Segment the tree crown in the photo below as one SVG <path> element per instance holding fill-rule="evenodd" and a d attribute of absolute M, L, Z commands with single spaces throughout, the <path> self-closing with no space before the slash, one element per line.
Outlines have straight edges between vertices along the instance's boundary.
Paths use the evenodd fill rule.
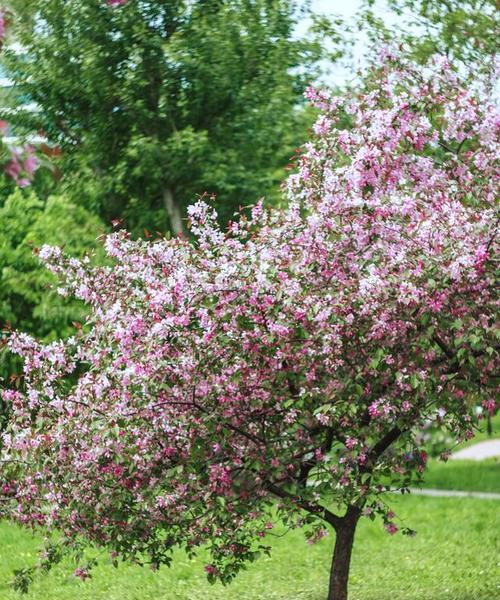
<path fill-rule="evenodd" d="M 495 204 L 498 115 L 488 92 L 460 79 L 443 57 L 421 68 L 385 50 L 363 92 L 341 98 L 313 89 L 306 94 L 323 112 L 285 187 L 290 206 L 269 212 L 260 204 L 224 231 L 217 225 L 214 209 L 201 199 L 188 209 L 195 245 L 185 240 L 132 241 L 121 231 L 105 238 L 105 249 L 116 264 L 106 269 L 64 256 L 59 248 L 44 247 L 39 254 L 62 279 L 62 292 L 76 295 L 90 305 L 91 318 L 74 337 L 45 346 L 22 333 L 12 336 L 10 347 L 25 358 L 26 391 L 4 391 L 4 398 L 13 404 L 14 420 L 4 438 L 4 457 L 10 464 L 4 476 L 4 494 L 12 499 L 11 514 L 21 522 L 59 528 L 71 544 L 82 537 L 126 557 L 140 557 L 155 564 L 168 563 L 174 545 L 191 552 L 206 542 L 213 557 L 207 575 L 229 581 L 241 565 L 262 550 L 262 538 L 276 516 L 292 527 L 309 522 L 312 541 L 324 534 L 325 522 L 337 527 L 341 513 L 354 507 L 368 516 L 380 513 L 390 534 L 398 530 L 381 494 L 391 487 L 406 490 L 425 465 L 425 454 L 418 444 L 418 429 L 428 421 L 448 427 L 457 438 L 472 435 L 471 405 L 483 402 L 491 410 L 498 353 L 495 326 L 495 257 L 498 216 Z"/>

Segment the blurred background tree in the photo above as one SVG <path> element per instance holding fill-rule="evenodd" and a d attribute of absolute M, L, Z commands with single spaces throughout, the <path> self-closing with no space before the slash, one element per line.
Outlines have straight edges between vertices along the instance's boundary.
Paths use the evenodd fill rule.
<path fill-rule="evenodd" d="M 1 267 L 0 306 L 0 318 L 15 328 L 25 331 L 36 331 L 47 339 L 54 339 L 70 331 L 72 322 L 80 319 L 83 315 L 81 306 L 62 297 L 49 287 L 56 280 L 46 268 L 40 268 L 36 250 L 44 244 L 58 245 L 81 257 L 95 249 L 97 236 L 105 230 L 99 219 L 84 208 L 76 205 L 63 196 L 50 196 L 46 203 L 38 199 L 34 193 L 15 190 L 0 209 L 0 261 Z"/>
<path fill-rule="evenodd" d="M 499 15 L 497 0 L 385 0 L 385 8 L 395 17 L 393 26 L 380 9 L 380 0 L 362 0 L 363 9 L 357 22 L 368 32 L 370 40 L 374 43 L 397 41 L 405 43 L 407 49 L 414 59 L 425 61 L 430 55 L 438 53 L 447 55 L 455 63 L 460 63 L 465 68 L 489 70 L 498 51 Z"/>
<path fill-rule="evenodd" d="M 7 76 L 14 82 L 8 101 L 18 107 L 11 119 L 18 128 L 43 131 L 49 142 L 62 148 L 58 164 L 62 173 L 61 187 L 72 199 L 98 214 L 107 222 L 120 217 L 138 235 L 143 229 L 179 232 L 183 230 L 184 208 L 202 192 L 214 193 L 221 220 L 226 222 L 240 205 L 252 203 L 260 196 L 276 193 L 284 168 L 295 147 L 304 141 L 309 120 L 298 108 L 303 102 L 302 91 L 315 75 L 315 63 L 322 53 L 318 38 L 301 39 L 294 35 L 297 19 L 304 17 L 308 9 L 288 0 L 131 0 L 121 3 L 98 0 L 10 0 L 13 36 L 18 44 L 5 49 L 1 60 Z M 37 112 L 19 110 L 20 98 L 37 104 Z"/>
<path fill-rule="evenodd" d="M 103 263 L 103 252 L 95 238 L 106 229 L 97 216 L 63 196 L 51 196 L 46 200 L 41 200 L 33 190 L 16 189 L 0 201 L 0 387 L 21 372 L 19 361 L 12 353 L 8 353 L 1 342 L 6 340 L 10 327 L 31 333 L 46 341 L 57 339 L 75 333 L 74 323 L 81 323 L 85 318 L 88 309 L 77 300 L 65 298 L 58 294 L 55 287 L 56 279 L 37 258 L 36 249 L 44 244 L 61 245 L 77 256 L 93 253 L 95 262 Z M 8 415 L 6 408 L 0 400 L 0 431 Z M 7 188 L 0 188 L 1 193 Z"/>
<path fill-rule="evenodd" d="M 0 324 L 29 332 L 35 332 L 46 340 L 53 340 L 75 331 L 72 322 L 81 320 L 85 315 L 83 303 L 60 296 L 52 286 L 57 280 L 41 263 L 36 255 L 36 249 L 44 244 L 59 245 L 79 257 L 96 250 L 96 237 L 105 230 L 99 219 L 84 208 L 75 204 L 63 196 L 50 196 L 47 201 L 40 200 L 34 192 L 17 189 L 7 197 L 0 209 L 0 311 Z M 5 364 L 0 361 L 0 374 Z M 102 263 L 102 253 L 97 260 Z"/>

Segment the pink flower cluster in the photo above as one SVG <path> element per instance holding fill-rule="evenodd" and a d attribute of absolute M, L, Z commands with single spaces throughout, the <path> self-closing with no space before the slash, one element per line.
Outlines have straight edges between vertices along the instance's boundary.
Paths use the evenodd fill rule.
<path fill-rule="evenodd" d="M 74 572 L 74 575 L 79 578 L 83 581 L 90 577 L 90 573 L 87 570 L 80 567 L 77 567 Z"/>
<path fill-rule="evenodd" d="M 35 149 L 30 145 L 26 145 L 23 149 L 14 148 L 10 150 L 10 157 L 4 169 L 6 174 L 14 180 L 19 187 L 26 187 L 30 184 L 39 165 L 39 161 L 35 153 Z"/>

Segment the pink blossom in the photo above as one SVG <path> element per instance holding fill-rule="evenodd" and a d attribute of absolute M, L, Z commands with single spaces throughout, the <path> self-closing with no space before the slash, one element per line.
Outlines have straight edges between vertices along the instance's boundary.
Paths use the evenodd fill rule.
<path fill-rule="evenodd" d="M 399 528 L 392 522 L 386 522 L 385 524 L 384 522 L 384 527 L 389 535 L 393 535 L 399 531 Z"/>
<path fill-rule="evenodd" d="M 7 164 L 5 168 L 5 173 L 13 179 L 17 180 L 18 177 L 22 170 L 21 164 L 20 163 L 17 157 L 14 156 Z"/>
<path fill-rule="evenodd" d="M 493 399 L 489 399 L 482 402 L 482 405 L 489 415 L 492 416 L 494 415 L 496 407 L 496 401 Z"/>
<path fill-rule="evenodd" d="M 308 539 L 307 543 L 312 545 L 316 543 L 320 540 L 328 535 L 328 530 L 321 528 L 314 532 L 313 536 Z"/>
<path fill-rule="evenodd" d="M 18 148 L 10 149 L 10 155 L 11 157 L 4 168 L 6 174 L 14 180 L 19 187 L 26 187 L 30 184 L 39 165 L 39 161 L 35 154 L 35 149 L 31 146 L 28 145 L 23 148 Z"/>
<path fill-rule="evenodd" d="M 332 121 L 324 115 L 321 115 L 313 126 L 313 131 L 318 135 L 323 135 L 327 134 L 330 129 L 332 125 Z"/>
<path fill-rule="evenodd" d="M 8 15 L 6 10 L 4 8 L 0 8 L 0 45 L 2 44 L 5 38 L 6 34 L 8 19 L 7 20 Z"/>
<path fill-rule="evenodd" d="M 31 149 L 24 161 L 24 170 L 28 176 L 32 176 L 36 170 L 38 166 L 39 162 L 37 157 L 34 153 L 33 149 Z"/>
<path fill-rule="evenodd" d="M 330 421 L 330 419 L 329 415 L 324 414 L 320 412 L 315 415 L 316 420 L 323 425 L 328 425 Z"/>
<path fill-rule="evenodd" d="M 90 577 L 90 574 L 86 569 L 79 567 L 74 570 L 74 576 L 78 577 L 79 578 L 83 581 Z"/>

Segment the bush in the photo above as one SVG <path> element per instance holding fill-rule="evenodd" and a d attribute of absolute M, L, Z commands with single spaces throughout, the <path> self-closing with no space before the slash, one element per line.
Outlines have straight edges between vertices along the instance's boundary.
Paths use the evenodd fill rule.
<path fill-rule="evenodd" d="M 66 336 L 75 321 L 79 322 L 85 317 L 86 309 L 81 301 L 61 297 L 52 286 L 56 279 L 41 263 L 36 255 L 36 248 L 44 243 L 52 243 L 64 246 L 72 255 L 81 256 L 97 247 L 96 238 L 105 230 L 98 218 L 83 208 L 74 204 L 63 196 L 52 196 L 45 202 L 39 199 L 33 191 L 28 192 L 16 189 L 0 207 L 0 293 L 0 327 L 5 330 L 11 327 L 23 329 L 47 341 Z M 0 357 L 0 376 L 5 378 L 12 374 L 14 367 L 12 357 L 2 353 Z"/>

